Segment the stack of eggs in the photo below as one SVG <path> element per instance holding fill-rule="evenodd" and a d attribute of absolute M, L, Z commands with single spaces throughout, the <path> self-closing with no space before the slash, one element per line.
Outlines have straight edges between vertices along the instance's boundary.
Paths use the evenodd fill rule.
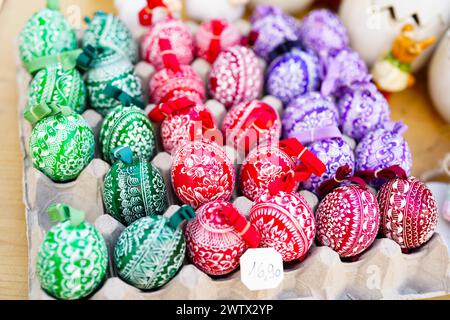
<path fill-rule="evenodd" d="M 305 259 L 315 238 L 345 258 L 357 256 L 370 247 L 379 230 L 406 250 L 418 247 L 430 239 L 436 226 L 436 204 L 429 190 L 416 179 L 408 176 L 411 170 L 411 153 L 403 136 L 406 126 L 391 121 L 388 102 L 372 83 L 367 68 L 356 52 L 350 48 L 346 30 L 336 14 L 324 9 L 312 11 L 300 22 L 274 6 L 257 6 L 251 19 L 251 32 L 245 39 L 231 22 L 218 19 L 203 22 L 194 36 L 184 22 L 169 14 L 162 19 L 149 22 L 141 42 L 140 58 L 157 70 L 145 85 L 133 70 L 139 56 L 138 47 L 127 27 L 116 17 L 100 12 L 90 19 L 83 37 L 83 49 L 77 49 L 74 32 L 57 10 L 56 1 L 49 1 L 49 8 L 32 17 L 21 34 L 21 57 L 27 70 L 33 74 L 25 117 L 34 127 L 30 142 L 34 166 L 56 182 L 75 180 L 94 157 L 94 133 L 79 114 L 89 107 L 104 117 L 99 138 L 101 158 L 112 165 L 104 180 L 103 198 L 106 212 L 127 227 L 115 244 L 113 261 L 121 279 L 142 290 L 160 288 L 170 281 L 182 266 L 186 256 L 199 269 L 212 276 L 229 274 L 239 267 L 239 259 L 248 248 L 274 247 L 286 262 Z M 92 226 L 83 222 L 82 213 L 65 205 L 59 205 L 49 210 L 67 237 L 54 239 L 52 229 L 41 247 L 38 274 L 44 289 L 56 298 L 71 299 L 84 297 L 94 291 L 103 280 L 107 255 L 102 238 Z M 95 268 L 95 277 L 85 275 L 87 270 L 70 256 L 67 263 L 80 269 L 79 274 L 87 284 L 80 292 L 68 294 L 62 286 L 71 274 L 54 277 L 47 265 L 58 256 L 54 246 L 65 246 L 73 233 L 90 241 L 79 241 L 81 251 L 94 249 L 88 258 Z M 162 173 L 151 162 L 160 144 L 171 160 L 170 179 L 164 179 Z M 254 202 L 247 219 L 231 202 L 237 184 L 242 194 Z M 212 64 L 206 83 L 191 64 L 197 57 Z M 181 207 L 170 217 L 162 216 L 168 207 L 167 190 L 172 188 Z M 316 213 L 298 190 L 307 190 L 317 194 L 321 201 Z M 205 103 L 207 97 L 214 99 L 228 112 L 222 122 L 213 115 L 218 113 Z M 277 108 L 260 99 L 265 92 L 279 99 L 284 109 Z M 229 155 L 231 150 L 244 159 L 239 173 Z M 149 88 L 149 113 L 144 115 L 145 101 L 143 85 Z M 380 190 L 376 197 L 367 187 L 368 183 Z M 153 130 L 157 122 L 160 135 Z M 260 60 L 267 62 L 266 70 Z"/>

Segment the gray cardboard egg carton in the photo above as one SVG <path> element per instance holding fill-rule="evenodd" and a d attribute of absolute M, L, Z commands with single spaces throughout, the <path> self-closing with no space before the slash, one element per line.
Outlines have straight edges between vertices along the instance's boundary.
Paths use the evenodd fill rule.
<path fill-rule="evenodd" d="M 76 181 L 64 184 L 56 184 L 33 167 L 29 153 L 28 142 L 32 127 L 21 117 L 25 106 L 30 77 L 18 61 L 17 78 L 19 93 L 20 136 L 24 165 L 24 175 L 23 179 L 29 253 L 29 299 L 52 299 L 41 288 L 36 273 L 36 256 L 45 234 L 52 225 L 47 216 L 46 209 L 52 203 L 63 202 L 85 211 L 88 221 L 96 226 L 105 238 L 108 247 L 110 258 L 108 276 L 102 287 L 89 298 L 94 299 L 235 299 L 405 299 L 428 298 L 450 294 L 450 257 L 448 247 L 445 241 L 450 233 L 450 226 L 440 220 L 441 232 L 446 232 L 443 238 L 437 232 L 428 243 L 415 253 L 407 255 L 402 253 L 400 247 L 394 242 L 388 239 L 377 239 L 371 248 L 355 262 L 350 263 L 341 261 L 337 253 L 326 247 L 318 247 L 313 245 L 305 262 L 285 266 L 285 278 L 278 288 L 270 290 L 252 291 L 246 288 L 240 280 L 240 270 L 224 278 L 215 279 L 208 276 L 187 261 L 175 278 L 162 288 L 151 292 L 144 292 L 129 285 L 118 278 L 112 260 L 114 244 L 125 227 L 104 212 L 102 194 L 103 178 L 111 166 L 99 158 L 98 145 L 95 158 L 81 174 Z M 171 186 L 170 177 L 171 156 L 164 152 L 159 152 L 152 162 L 162 173 L 167 185 Z M 93 129 L 97 143 L 102 120 L 101 116 L 93 110 L 87 110 L 83 115 Z M 206 104 L 220 124 L 226 113 L 225 107 L 216 101 L 210 100 Z M 239 197 L 235 192 L 233 201 L 243 214 L 248 215 L 252 202 L 244 197 Z M 145 88 L 153 69 L 150 65 L 141 62 L 136 68 L 137 73 L 143 78 Z M 169 216 L 180 206 L 173 191 L 169 186 L 168 195 L 170 206 L 165 214 Z M 192 66 L 206 79 L 209 65 L 202 60 L 196 60 Z M 276 99 L 270 96 L 263 99 L 282 113 L 282 104 Z M 317 207 L 317 198 L 310 193 L 302 192 L 312 207 Z M 237 163 L 241 163 L 234 151 L 225 146 L 226 153 Z M 248 24 L 241 21 L 241 30 L 248 29 Z M 354 141 L 348 141 L 354 148 Z"/>

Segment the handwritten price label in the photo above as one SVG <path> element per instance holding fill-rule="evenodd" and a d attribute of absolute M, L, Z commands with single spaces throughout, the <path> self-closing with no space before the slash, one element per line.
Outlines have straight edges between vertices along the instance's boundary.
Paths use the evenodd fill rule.
<path fill-rule="evenodd" d="M 283 264 L 282 257 L 277 251 L 272 248 L 259 248 L 255 249 L 248 249 L 244 255 L 240 258 L 241 280 L 251 291 L 270 289 L 276 288 L 282 281 L 284 277 Z"/>

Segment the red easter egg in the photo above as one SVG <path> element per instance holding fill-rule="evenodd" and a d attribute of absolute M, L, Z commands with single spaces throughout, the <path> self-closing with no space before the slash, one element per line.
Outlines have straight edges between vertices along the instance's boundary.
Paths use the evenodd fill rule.
<path fill-rule="evenodd" d="M 238 104 L 256 99 L 262 94 L 263 84 L 263 69 L 253 51 L 243 46 L 234 46 L 220 53 L 213 65 L 209 77 L 209 90 L 213 98 L 229 108 Z"/>
<path fill-rule="evenodd" d="M 291 170 L 293 170 L 298 161 L 296 157 L 290 155 L 280 148 L 278 143 L 270 143 L 259 146 L 251 151 L 241 166 L 240 177 L 240 185 L 244 196 L 253 201 L 263 192 L 267 190 L 271 182 L 282 177 Z"/>
<path fill-rule="evenodd" d="M 167 68 L 162 69 L 155 74 L 150 81 L 149 90 L 151 101 L 156 104 L 163 103 L 178 98 L 185 97 L 195 102 L 202 103 L 205 98 L 205 84 L 197 72 L 189 65 L 180 65 L 181 72 L 175 72 Z"/>
<path fill-rule="evenodd" d="M 424 184 L 414 177 L 406 179 L 394 179 L 384 184 L 378 192 L 378 198 L 381 216 L 380 229 L 382 234 L 398 243 L 402 249 L 411 249 L 419 247 L 428 241 L 432 236 L 437 226 L 438 217 L 437 202 L 429 189 Z"/>
<path fill-rule="evenodd" d="M 246 102 L 237 105 L 231 109 L 223 120 L 222 129 L 227 141 L 227 145 L 231 146 L 241 152 L 247 153 L 253 148 L 266 142 L 277 142 L 281 134 L 281 122 L 277 111 L 271 106 L 255 99 L 254 101 Z"/>
<path fill-rule="evenodd" d="M 152 24 L 147 32 L 144 36 L 142 42 L 142 55 L 143 59 L 151 64 L 158 70 L 164 68 L 164 65 L 161 51 L 159 45 L 159 38 L 167 38 L 173 45 L 173 50 L 180 64 L 185 65 L 189 65 L 193 60 L 193 56 L 194 44 L 193 37 L 186 25 L 181 20 L 170 18 L 158 21 Z"/>
<path fill-rule="evenodd" d="M 368 249 L 377 236 L 380 220 L 379 208 L 375 197 L 369 190 L 356 185 L 347 185 L 335 189 L 324 198 L 320 204 L 316 212 L 317 228 L 317 239 L 322 245 L 327 246 L 335 251 L 342 257 L 351 257 L 359 254 Z"/>
<path fill-rule="evenodd" d="M 222 147 L 213 142 L 195 141 L 191 141 L 178 148 L 174 156 L 171 172 L 172 185 L 178 197 L 183 203 L 188 204 L 195 208 L 212 201 L 229 201 L 234 187 L 235 180 L 235 176 L 233 164 L 224 151 Z"/>
<path fill-rule="evenodd" d="M 292 261 L 301 258 L 306 255 L 313 242 L 316 230 L 313 212 L 306 200 L 298 192 L 292 192 L 288 193 L 281 191 L 274 196 L 267 192 L 262 194 L 257 198 L 250 211 L 250 221 L 258 230 L 261 236 L 260 247 L 272 247 L 282 255 L 284 261 Z"/>
<path fill-rule="evenodd" d="M 201 206 L 196 212 L 196 217 L 188 222 L 185 229 L 185 235 L 188 255 L 193 264 L 206 273 L 210 275 L 223 275 L 231 272 L 239 266 L 239 259 L 248 247 L 242 237 L 237 233 L 233 227 L 229 225 L 224 217 L 220 214 L 220 210 L 224 207 L 231 207 L 236 210 L 232 204 L 220 201 L 214 201 Z"/>
<path fill-rule="evenodd" d="M 169 115 L 163 121 L 160 128 L 162 144 L 165 151 L 172 154 L 177 148 L 197 137 L 202 137 L 206 130 L 217 130 L 217 127 L 211 114 L 205 106 L 197 103 L 195 106 L 176 111 Z"/>
<path fill-rule="evenodd" d="M 229 48 L 240 44 L 241 36 L 239 30 L 225 20 L 218 20 L 214 19 L 202 23 L 195 37 L 195 48 L 196 56 L 202 58 L 211 63 L 215 61 L 219 53 Z"/>

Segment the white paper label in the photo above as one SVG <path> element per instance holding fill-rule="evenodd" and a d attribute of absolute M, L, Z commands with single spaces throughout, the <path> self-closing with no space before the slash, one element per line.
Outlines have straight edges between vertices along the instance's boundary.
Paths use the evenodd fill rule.
<path fill-rule="evenodd" d="M 273 248 L 259 248 L 255 249 L 248 249 L 240 259 L 241 281 L 252 291 L 258 290 L 273 289 L 277 287 L 282 281 L 284 277 L 282 256 Z"/>

